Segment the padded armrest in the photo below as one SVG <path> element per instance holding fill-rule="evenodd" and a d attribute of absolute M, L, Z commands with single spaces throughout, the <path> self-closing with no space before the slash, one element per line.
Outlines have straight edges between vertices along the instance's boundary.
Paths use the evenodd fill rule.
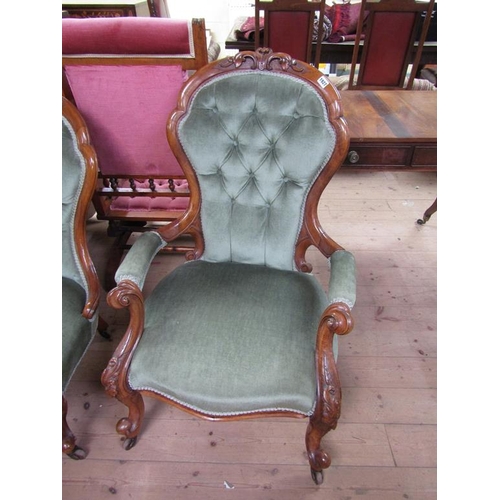
<path fill-rule="evenodd" d="M 153 259 L 161 248 L 168 244 L 161 238 L 159 234 L 153 231 L 149 231 L 141 235 L 132 246 L 116 272 L 115 279 L 117 284 L 123 280 L 129 280 L 135 283 L 142 290 L 148 270 Z"/>
<path fill-rule="evenodd" d="M 342 302 L 346 304 L 351 308 L 354 306 L 356 299 L 356 267 L 354 257 L 351 253 L 344 250 L 338 250 L 332 254 L 329 260 L 331 266 L 331 270 L 329 286 L 329 297 L 330 303 Z"/>

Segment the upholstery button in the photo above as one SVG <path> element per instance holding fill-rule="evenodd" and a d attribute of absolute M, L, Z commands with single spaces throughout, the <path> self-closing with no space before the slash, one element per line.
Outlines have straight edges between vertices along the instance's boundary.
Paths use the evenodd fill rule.
<path fill-rule="evenodd" d="M 296 111 L 293 113 L 293 118 L 296 119 L 300 117 L 299 113 Z"/>

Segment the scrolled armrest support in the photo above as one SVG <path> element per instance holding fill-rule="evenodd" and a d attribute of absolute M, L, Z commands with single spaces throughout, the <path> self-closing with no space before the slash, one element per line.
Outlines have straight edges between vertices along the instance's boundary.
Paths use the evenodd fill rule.
<path fill-rule="evenodd" d="M 322 470 L 329 467 L 331 463 L 331 459 L 328 453 L 321 448 L 321 439 L 329 431 L 336 428 L 341 411 L 341 402 L 342 398 L 340 380 L 336 366 L 333 348 L 333 339 L 335 334 L 344 335 L 350 332 L 354 326 L 349 305 L 342 302 L 335 302 L 326 308 L 321 318 L 318 329 L 316 347 L 317 392 L 315 409 L 310 418 L 310 422 L 306 434 L 306 445 L 313 478 L 318 476 Z"/>
<path fill-rule="evenodd" d="M 117 309 L 128 308 L 130 314 L 129 325 L 121 341 L 117 347 L 101 376 L 101 381 L 107 394 L 122 400 L 132 396 L 130 388 L 127 382 L 127 373 L 134 350 L 138 343 L 143 332 L 144 324 L 144 301 L 142 293 L 137 284 L 129 280 L 121 280 L 118 285 L 108 293 L 107 301 L 110 306 Z"/>
<path fill-rule="evenodd" d="M 327 327 L 328 332 L 323 334 L 328 336 L 333 338 L 333 334 L 342 335 L 346 335 L 352 331 L 354 324 L 350 308 L 347 304 L 340 302 L 336 302 L 327 307 L 327 308 L 324 312 L 320 323 L 323 324 Z"/>

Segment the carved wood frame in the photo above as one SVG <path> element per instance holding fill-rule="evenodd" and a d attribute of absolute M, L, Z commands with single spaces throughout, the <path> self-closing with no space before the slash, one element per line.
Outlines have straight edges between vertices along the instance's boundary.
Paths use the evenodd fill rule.
<path fill-rule="evenodd" d="M 100 286 L 98 277 L 88 249 L 86 237 L 86 215 L 88 207 L 92 198 L 97 180 L 98 170 L 98 165 L 96 153 L 91 143 L 87 127 L 82 117 L 74 105 L 64 97 L 62 97 L 62 114 L 68 121 L 76 136 L 78 148 L 82 154 L 85 164 L 85 171 L 83 184 L 75 214 L 74 229 L 75 248 L 86 280 L 89 288 L 87 300 L 83 313 L 84 318 L 91 319 L 94 315 L 98 307 L 100 294 Z"/>
<path fill-rule="evenodd" d="M 74 231 L 73 236 L 78 259 L 88 287 L 88 291 L 86 303 L 82 312 L 82 316 L 89 320 L 93 318 L 98 309 L 100 296 L 100 285 L 97 273 L 89 252 L 86 236 L 86 215 L 97 181 L 98 164 L 95 151 L 91 143 L 87 127 L 82 117 L 74 105 L 64 97 L 62 97 L 62 115 L 68 122 L 75 134 L 78 148 L 82 155 L 85 163 L 83 184 L 79 197 L 74 218 Z M 62 451 L 73 458 L 80 459 L 85 457 L 83 450 L 76 445 L 75 437 L 66 421 L 67 409 L 67 402 L 63 394 L 62 399 Z"/>
<path fill-rule="evenodd" d="M 240 52 L 235 56 L 211 63 L 191 77 L 180 94 L 177 107 L 170 116 L 167 127 L 167 134 L 171 148 L 185 173 L 191 189 L 190 205 L 183 216 L 157 231 L 165 241 L 172 241 L 184 234 L 190 234 L 195 240 L 195 249 L 185 255 L 188 260 L 198 259 L 203 254 L 204 246 L 201 222 L 201 196 L 197 177 L 177 138 L 177 132 L 180 121 L 187 111 L 191 100 L 198 88 L 223 73 L 249 70 L 285 73 L 307 82 L 324 99 L 330 123 L 336 133 L 337 143 L 333 153 L 307 195 L 302 225 L 296 245 L 295 260 L 298 270 L 309 273 L 313 267 L 304 259 L 308 247 L 314 244 L 327 258 L 341 248 L 322 228 L 318 218 L 317 209 L 320 196 L 330 179 L 342 164 L 348 151 L 349 143 L 347 124 L 343 117 L 339 93 L 315 67 L 293 59 L 283 53 L 274 53 L 268 49 Z M 120 420 L 116 430 L 127 438 L 127 449 L 134 445 L 141 426 L 144 409 L 142 393 L 169 403 L 190 413 L 211 420 L 233 420 L 259 417 L 280 416 L 305 417 L 301 414 L 288 411 L 273 411 L 235 416 L 217 416 L 197 411 L 150 391 L 134 391 L 128 384 L 127 373 L 135 347 L 138 343 L 142 334 L 144 322 L 144 299 L 140 288 L 130 280 L 124 280 L 108 294 L 108 303 L 115 308 L 129 307 L 130 320 L 127 330 L 103 374 L 101 379 L 107 393 L 118 399 L 129 408 L 129 416 Z M 317 402 L 306 433 L 306 443 L 313 480 L 318 484 L 322 482 L 322 470 L 330 465 L 330 457 L 320 447 L 321 438 L 330 430 L 335 428 L 340 414 L 341 390 L 333 353 L 333 336 L 347 334 L 352 330 L 353 322 L 349 306 L 342 303 L 333 303 L 325 310 L 319 323 L 316 346 L 317 390 Z"/>

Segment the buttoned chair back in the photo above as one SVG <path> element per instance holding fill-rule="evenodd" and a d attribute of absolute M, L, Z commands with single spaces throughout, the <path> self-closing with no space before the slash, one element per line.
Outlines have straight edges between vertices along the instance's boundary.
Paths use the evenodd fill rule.
<path fill-rule="evenodd" d="M 250 75 L 243 72 L 224 73 L 223 77 L 210 79 L 198 88 L 182 121 L 169 127 L 169 133 L 177 136 L 174 145 L 177 154 L 185 160 L 185 170 L 193 170 L 190 184 L 202 201 L 199 206 L 204 245 L 203 259 L 211 261 L 229 261 L 263 265 L 283 269 L 295 269 L 295 246 L 305 217 L 309 215 L 306 205 L 307 198 L 318 194 L 311 188 L 318 179 L 332 173 L 325 168 L 335 150 L 334 158 L 341 153 L 343 145 L 328 119 L 327 110 L 311 85 L 295 78 L 292 70 L 287 73 L 255 71 Z M 189 95 L 189 85 L 183 94 Z M 180 143 L 183 147 L 182 151 L 177 150 Z"/>

